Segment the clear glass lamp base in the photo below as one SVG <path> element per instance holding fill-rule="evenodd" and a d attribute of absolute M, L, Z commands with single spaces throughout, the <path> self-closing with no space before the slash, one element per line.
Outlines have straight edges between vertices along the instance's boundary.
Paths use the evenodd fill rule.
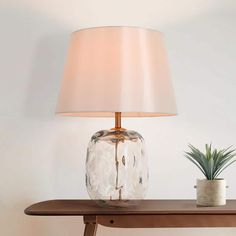
<path fill-rule="evenodd" d="M 134 131 L 120 129 L 116 130 L 103 130 L 95 133 L 92 137 L 87 150 L 86 167 L 86 184 L 89 195 L 91 199 L 96 200 L 99 205 L 114 207 L 127 207 L 135 205 L 142 199 L 144 198 L 148 187 L 148 170 L 147 159 L 145 155 L 144 145 L 144 141 L 141 135 Z"/>

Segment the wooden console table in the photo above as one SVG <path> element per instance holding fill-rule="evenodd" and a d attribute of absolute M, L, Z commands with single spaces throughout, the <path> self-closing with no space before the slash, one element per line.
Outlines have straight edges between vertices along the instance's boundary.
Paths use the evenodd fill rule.
<path fill-rule="evenodd" d="M 139 206 L 128 208 L 105 208 L 99 207 L 93 200 L 51 200 L 37 203 L 25 209 L 25 214 L 29 215 L 46 216 L 83 216 L 85 225 L 84 236 L 95 236 L 97 227 L 98 224 L 109 227 L 134 228 L 141 228 L 180 227 L 236 227 L 236 200 L 228 200 L 226 206 L 216 207 L 197 207 L 194 200 L 142 200 Z"/>

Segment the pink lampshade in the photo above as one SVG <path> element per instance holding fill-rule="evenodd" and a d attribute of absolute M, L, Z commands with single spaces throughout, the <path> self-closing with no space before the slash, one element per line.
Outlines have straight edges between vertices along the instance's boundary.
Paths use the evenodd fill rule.
<path fill-rule="evenodd" d="M 135 27 L 97 27 L 77 31 L 72 34 L 62 85 L 56 112 L 61 115 L 68 116 L 99 116 L 103 117 L 114 116 L 114 112 L 122 112 L 122 116 L 163 116 L 176 115 L 176 105 L 167 62 L 167 58 L 163 42 L 161 33 L 154 30 Z"/>

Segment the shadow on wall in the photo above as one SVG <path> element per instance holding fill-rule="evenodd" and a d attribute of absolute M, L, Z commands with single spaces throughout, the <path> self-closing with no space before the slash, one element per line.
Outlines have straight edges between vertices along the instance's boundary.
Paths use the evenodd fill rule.
<path fill-rule="evenodd" d="M 48 32 L 40 32 L 41 36 L 39 36 L 35 46 L 33 59 L 33 63 L 31 69 L 31 74 L 29 84 L 28 91 L 25 103 L 25 113 L 26 115 L 35 119 L 40 119 L 55 116 L 55 110 L 63 72 L 64 65 L 67 49 L 70 32 L 61 26 L 56 25 L 56 22 L 46 23 L 48 26 L 42 29 Z M 36 24 L 32 24 L 33 29 Z M 39 26 L 41 26 L 42 22 Z"/>
<path fill-rule="evenodd" d="M 236 26 L 235 28 L 236 16 L 234 8 L 221 7 L 215 10 L 214 8 L 210 11 L 196 16 L 186 21 L 170 25 L 163 30 L 167 47 L 174 86 L 175 90 L 178 109 L 178 116 L 173 119 L 174 125 L 182 139 L 177 139 L 181 143 L 177 146 L 181 147 L 185 137 L 187 143 L 194 143 L 199 142 L 199 145 L 212 141 L 224 146 L 232 143 L 235 135 L 236 113 L 234 107 L 236 85 L 235 74 L 236 49 L 235 45 L 236 35 Z M 166 145 L 165 139 L 163 142 L 162 148 Z M 225 135 L 218 135 L 220 133 Z"/>
<path fill-rule="evenodd" d="M 25 113 L 29 118 L 38 119 L 43 120 L 41 119 L 50 117 L 55 116 L 55 110 L 64 66 L 64 60 L 66 56 L 66 51 L 69 33 L 66 30 L 63 34 L 63 28 L 60 32 L 51 33 L 47 34 L 41 36 L 37 42 L 34 50 L 33 63 L 31 70 L 31 74 L 29 84 L 27 96 L 25 102 Z M 56 28 L 55 26 L 54 32 Z"/>
<path fill-rule="evenodd" d="M 1 70 L 5 78 L 8 74 L 8 78 L 4 81 L 4 85 L 7 84 L 4 92 L 9 96 L 11 92 L 14 100 L 10 114 L 14 114 L 14 110 L 19 107 L 19 113 L 29 118 L 40 119 L 54 115 L 55 108 L 61 80 L 63 71 L 65 57 L 67 52 L 68 42 L 71 30 L 60 22 L 34 10 L 28 8 L 21 5 L 13 8 L 0 8 L 1 20 L 0 24 L 1 28 L 1 40 L 2 44 L 1 49 L 3 67 Z M 21 97 L 17 101 L 17 97 L 19 93 Z"/>

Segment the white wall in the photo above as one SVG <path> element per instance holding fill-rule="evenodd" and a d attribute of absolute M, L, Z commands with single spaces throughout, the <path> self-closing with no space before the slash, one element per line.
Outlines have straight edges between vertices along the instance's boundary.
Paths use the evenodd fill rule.
<path fill-rule="evenodd" d="M 73 118 L 55 117 L 54 113 L 70 32 L 85 27 L 108 25 L 132 25 L 156 28 L 164 32 L 180 116 L 168 118 L 158 118 L 124 119 L 124 126 L 138 131 L 145 137 L 149 153 L 150 173 L 150 189 L 147 198 L 195 198 L 193 186 L 196 178 L 202 175 L 182 156 L 189 142 L 202 148 L 207 141 L 218 147 L 236 146 L 236 45 L 236 0 L 145 0 L 98 0 L 0 0 L 0 236 L 16 236 L 82 235 L 83 224 L 81 217 L 30 217 L 23 214 L 23 209 L 34 202 L 57 198 L 88 198 L 84 182 L 84 166 L 87 142 L 96 130 L 113 127 L 113 119 Z M 221 235 L 232 236 L 236 234 L 236 229 L 138 229 L 128 230 L 99 227 L 98 235 L 157 235 L 165 236 L 170 235 L 192 236 L 205 234 L 214 236 Z M 235 165 L 223 174 L 229 183 L 228 198 L 236 198 Z"/>

